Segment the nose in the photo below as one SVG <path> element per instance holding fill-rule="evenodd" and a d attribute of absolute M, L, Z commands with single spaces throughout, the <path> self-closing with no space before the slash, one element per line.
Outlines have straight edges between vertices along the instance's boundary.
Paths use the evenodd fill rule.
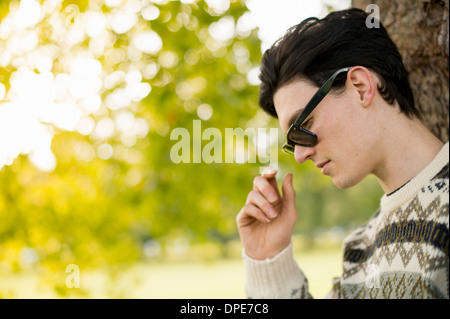
<path fill-rule="evenodd" d="M 295 160 L 299 163 L 303 163 L 316 153 L 314 147 L 307 147 L 296 145 L 295 147 L 294 154 Z"/>

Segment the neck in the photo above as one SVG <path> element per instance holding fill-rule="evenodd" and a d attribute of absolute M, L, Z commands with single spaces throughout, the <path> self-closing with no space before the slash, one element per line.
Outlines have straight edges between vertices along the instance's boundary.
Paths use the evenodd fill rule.
<path fill-rule="evenodd" d="M 389 128 L 385 130 L 385 135 L 383 141 L 386 141 L 381 156 L 380 164 L 373 173 L 377 178 L 382 188 L 386 194 L 392 193 L 413 178 L 431 162 L 443 147 L 443 143 L 436 137 L 417 119 L 412 120 L 401 114 Z"/>

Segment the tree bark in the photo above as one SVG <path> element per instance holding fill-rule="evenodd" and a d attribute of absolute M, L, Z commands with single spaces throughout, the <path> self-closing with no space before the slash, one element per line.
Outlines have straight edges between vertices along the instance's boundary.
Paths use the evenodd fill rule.
<path fill-rule="evenodd" d="M 409 73 L 409 77 L 416 105 L 422 114 L 425 125 L 443 142 L 449 141 L 449 4 L 449 0 L 402 0 L 398 1 L 386 0 L 352 0 L 352 6 L 373 13 L 367 6 L 372 3 L 379 7 L 379 20 L 387 30 L 402 55 L 405 66 Z"/>

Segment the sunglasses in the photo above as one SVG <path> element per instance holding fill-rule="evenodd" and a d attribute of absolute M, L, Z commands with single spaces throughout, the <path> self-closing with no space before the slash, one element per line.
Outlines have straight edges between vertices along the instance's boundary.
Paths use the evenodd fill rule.
<path fill-rule="evenodd" d="M 311 113 L 321 101 L 330 91 L 332 86 L 335 79 L 340 73 L 347 72 L 352 68 L 350 67 L 345 67 L 334 72 L 330 77 L 319 89 L 314 95 L 308 103 L 297 119 L 290 127 L 287 133 L 287 142 L 282 147 L 285 152 L 289 154 L 294 154 L 295 149 L 295 145 L 306 147 L 311 147 L 317 144 L 318 139 L 316 134 L 302 127 L 301 126 L 305 120 Z"/>

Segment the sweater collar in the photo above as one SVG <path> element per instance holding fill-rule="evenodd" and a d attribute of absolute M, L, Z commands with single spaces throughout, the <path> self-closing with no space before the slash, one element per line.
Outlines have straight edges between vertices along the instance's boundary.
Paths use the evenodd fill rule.
<path fill-rule="evenodd" d="M 432 161 L 418 174 L 406 184 L 396 191 L 388 195 L 384 194 L 381 199 L 380 205 L 383 212 L 392 211 L 400 207 L 405 203 L 409 201 L 418 193 L 420 189 L 426 185 L 441 171 L 444 166 L 449 164 L 449 142 L 447 142 Z"/>

